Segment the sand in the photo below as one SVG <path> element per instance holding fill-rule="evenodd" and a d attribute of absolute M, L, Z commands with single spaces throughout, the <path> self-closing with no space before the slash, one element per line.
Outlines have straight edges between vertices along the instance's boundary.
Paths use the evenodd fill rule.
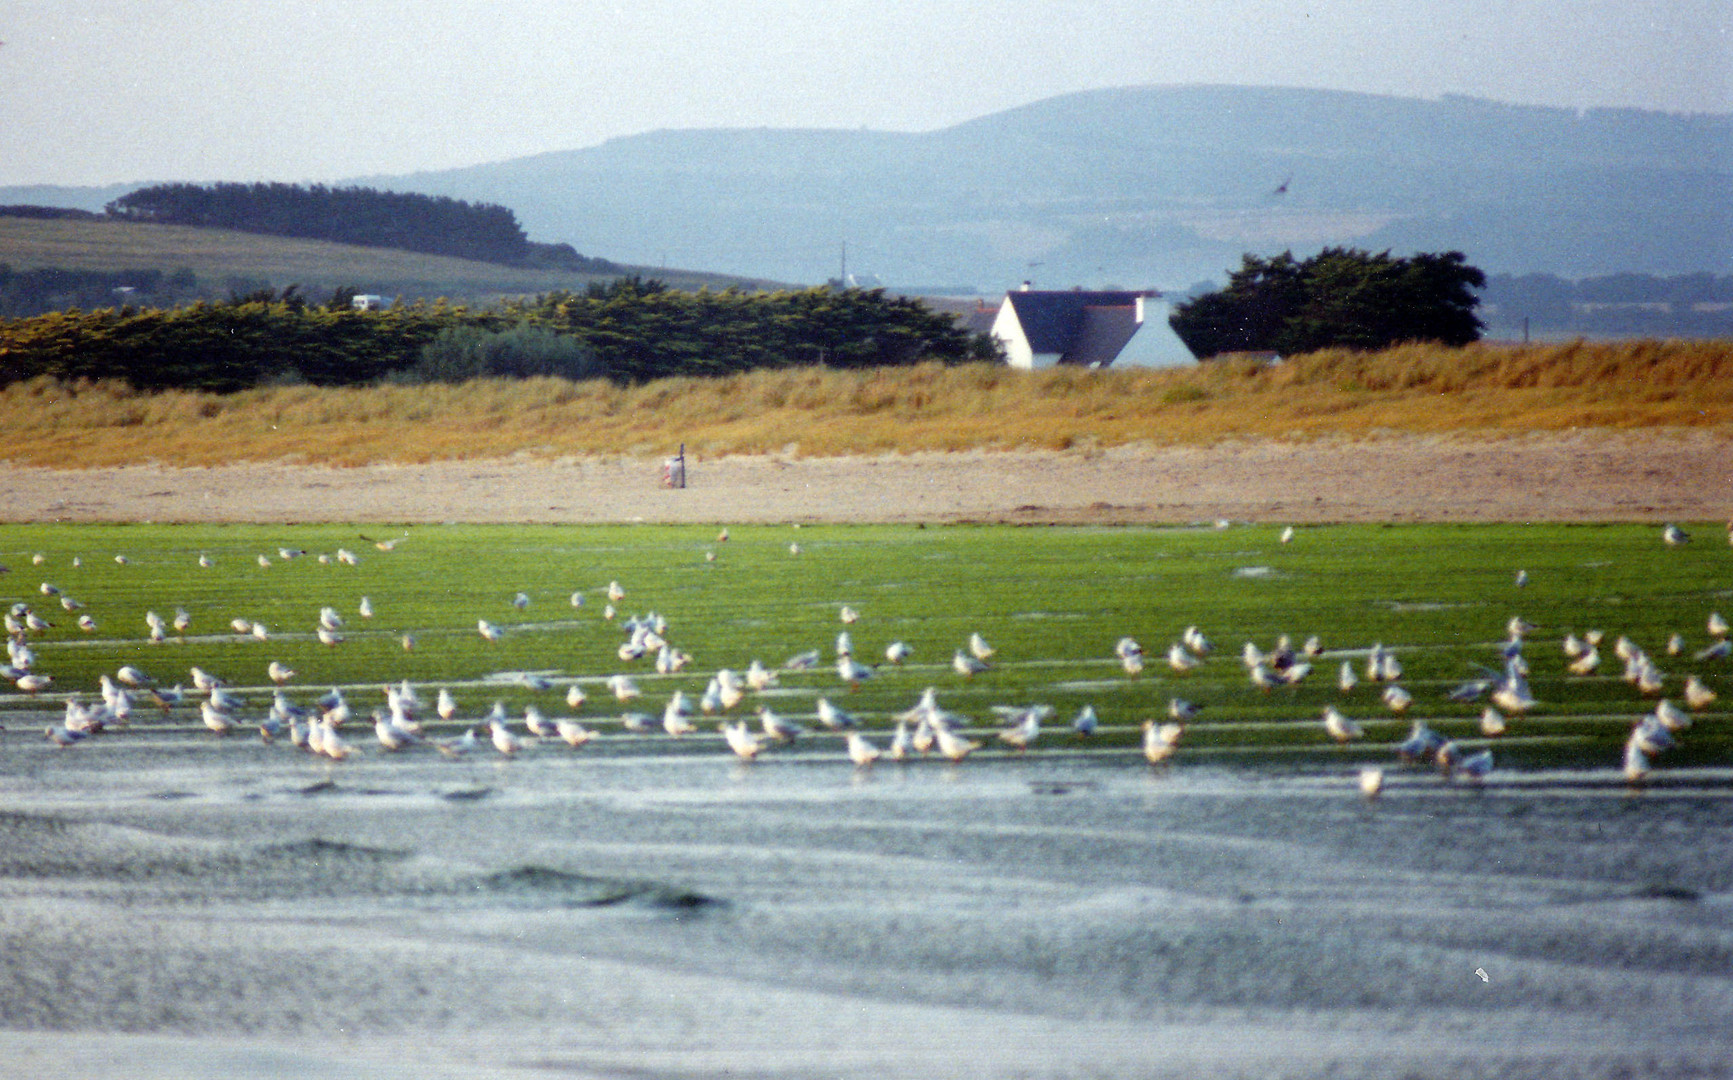
<path fill-rule="evenodd" d="M 307 522 L 858 522 L 1169 523 L 1222 519 L 1257 521 L 1645 521 L 1726 519 L 1733 511 L 1732 434 L 1701 432 L 1668 433 L 1583 431 L 1501 438 L 1388 435 L 1300 442 L 1232 441 L 1208 447 L 1136 447 L 1058 452 L 972 452 L 828 458 L 745 456 L 688 459 L 688 487 L 665 488 L 660 459 L 489 460 L 343 468 L 250 464 L 203 468 L 132 467 L 73 471 L 0 465 L 0 521 Z"/>

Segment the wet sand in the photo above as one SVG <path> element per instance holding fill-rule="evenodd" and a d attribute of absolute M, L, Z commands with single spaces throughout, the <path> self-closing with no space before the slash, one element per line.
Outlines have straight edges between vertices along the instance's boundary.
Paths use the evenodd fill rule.
<path fill-rule="evenodd" d="M 0 465 L 0 521 L 368 522 L 859 522 L 1168 523 L 1220 519 L 1306 523 L 1342 521 L 1721 521 L 1733 514 L 1733 437 L 1708 433 L 1571 432 L 1497 439 L 1390 436 L 1303 442 L 1229 442 L 1213 446 L 1054 452 L 980 452 L 844 458 L 738 457 L 689 459 L 686 489 L 663 488 L 661 461 L 625 458 L 543 461 L 517 459 L 335 469 L 269 463 L 188 469 L 147 466 L 69 472 Z"/>
<path fill-rule="evenodd" d="M 129 736 L 67 754 L 36 740 L 0 742 L 2 1073 L 22 1076 L 571 1077 L 1591 1077 L 1723 1075 L 1733 1055 L 1733 847 L 1725 782 L 1676 784 L 1634 799 L 1615 786 L 1510 774 L 1481 791 L 1443 784 L 1428 769 L 1400 775 L 1376 805 L 1360 800 L 1341 771 L 1210 766 L 1155 772 L 1119 752 L 886 767 L 857 775 L 823 739 L 742 767 L 713 746 L 674 758 L 621 739 L 579 753 L 543 746 L 513 761 L 447 762 L 430 753 L 370 756 L 331 769 L 285 747 L 178 734 Z"/>

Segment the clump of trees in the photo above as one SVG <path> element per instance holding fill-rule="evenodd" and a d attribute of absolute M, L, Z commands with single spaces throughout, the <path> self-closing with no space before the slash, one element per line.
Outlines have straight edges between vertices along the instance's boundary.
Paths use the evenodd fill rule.
<path fill-rule="evenodd" d="M 1224 289 L 1204 294 L 1177 306 L 1169 323 L 1195 356 L 1202 358 L 1232 352 L 1273 352 L 1289 355 L 1337 347 L 1373 350 L 1404 342 L 1423 341 L 1459 346 L 1478 340 L 1484 326 L 1474 313 L 1479 300 L 1474 291 L 1485 286 L 1486 277 L 1459 252 L 1423 253 L 1405 258 L 1344 248 L 1328 248 L 1312 258 L 1297 260 L 1290 251 L 1268 259 L 1247 254 Z"/>
<path fill-rule="evenodd" d="M 994 356 L 995 343 L 915 301 L 874 290 L 754 292 L 676 292 L 658 282 L 629 278 L 580 293 L 558 292 L 486 312 L 437 303 L 400 305 L 381 311 L 353 311 L 341 289 L 324 305 L 310 303 L 293 288 L 168 309 L 130 307 L 59 311 L 0 323 L 0 385 L 42 375 L 66 379 L 117 379 L 143 389 L 188 388 L 225 392 L 271 383 L 350 385 L 387 381 L 457 381 L 481 375 L 604 377 L 627 383 L 678 375 L 719 375 L 761 368 L 816 364 L 838 367 L 908 364 L 928 359 L 951 363 Z"/>
<path fill-rule="evenodd" d="M 456 257 L 509 265 L 599 273 L 617 272 L 618 267 L 606 260 L 584 258 L 567 244 L 531 244 L 511 209 L 498 205 L 359 187 L 302 186 L 282 183 L 221 183 L 210 185 L 171 183 L 144 187 L 111 202 L 104 208 L 109 216 L 129 221 L 226 229 L 267 235 L 303 238 Z"/>

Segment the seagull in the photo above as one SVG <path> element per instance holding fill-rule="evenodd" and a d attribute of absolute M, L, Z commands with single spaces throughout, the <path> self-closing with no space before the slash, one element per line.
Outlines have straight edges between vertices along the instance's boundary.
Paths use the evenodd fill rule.
<path fill-rule="evenodd" d="M 1718 612 L 1713 612 L 1708 616 L 1706 627 L 1709 634 L 1716 637 L 1727 637 L 1730 631 L 1729 622 Z"/>
<path fill-rule="evenodd" d="M 1653 715 L 1656 721 L 1667 730 L 1671 732 L 1678 732 L 1691 726 L 1692 720 L 1688 713 L 1667 699 L 1661 699 L 1657 705 Z"/>
<path fill-rule="evenodd" d="M 624 730 L 638 734 L 647 734 L 654 730 L 655 722 L 654 718 L 648 714 L 640 712 L 629 712 L 621 714 L 621 722 Z"/>
<path fill-rule="evenodd" d="M 1718 641 L 1694 654 L 1694 660 L 1701 661 L 1726 658 L 1733 653 L 1733 640 L 1723 638 Z"/>
<path fill-rule="evenodd" d="M 572 748 L 576 749 L 594 737 L 594 733 L 575 719 L 562 718 L 556 721 L 555 725 L 558 736 Z"/>
<path fill-rule="evenodd" d="M 840 608 L 839 617 L 842 622 L 846 624 L 852 624 L 859 620 L 859 614 L 857 610 L 850 606 L 845 604 Z"/>
<path fill-rule="evenodd" d="M 88 733 L 83 731 L 76 731 L 63 726 L 58 727 L 48 727 L 44 729 L 45 737 L 58 747 L 63 748 L 71 746 L 83 740 L 88 737 Z"/>
<path fill-rule="evenodd" d="M 369 619 L 373 617 L 374 613 L 374 609 L 369 597 L 361 596 L 358 606 L 358 614 L 365 619 Z"/>
<path fill-rule="evenodd" d="M 373 714 L 375 734 L 380 745 L 387 751 L 395 752 L 422 742 L 419 736 L 393 722 L 391 715 L 385 709 L 374 709 Z"/>
<path fill-rule="evenodd" d="M 201 553 L 198 559 L 198 565 L 203 568 L 209 568 L 215 565 L 213 559 L 207 554 Z"/>
<path fill-rule="evenodd" d="M 1585 645 L 1582 653 L 1567 664 L 1567 671 L 1571 674 L 1581 676 L 1587 676 L 1598 668 L 1600 661 L 1600 654 L 1594 647 Z"/>
<path fill-rule="evenodd" d="M 1145 720 L 1143 727 L 1143 737 L 1142 748 L 1147 761 L 1152 765 L 1162 763 L 1172 756 L 1183 733 L 1183 726 L 1178 723 L 1169 723 L 1158 725 L 1152 720 Z"/>
<path fill-rule="evenodd" d="M 189 672 L 195 688 L 201 692 L 209 692 L 212 688 L 223 686 L 223 681 L 195 666 L 190 668 Z"/>
<path fill-rule="evenodd" d="M 479 747 L 479 741 L 477 737 L 475 728 L 471 726 L 462 735 L 440 740 L 435 740 L 433 744 L 440 753 L 448 758 L 456 758 L 467 755 Z"/>
<path fill-rule="evenodd" d="M 1200 661 L 1181 644 L 1177 643 L 1170 646 L 1168 653 L 1168 664 L 1176 672 L 1184 674 L 1191 671 L 1199 665 Z"/>
<path fill-rule="evenodd" d="M 837 670 L 839 678 L 853 688 L 857 688 L 860 683 L 873 676 L 873 669 L 854 660 L 851 656 L 844 655 L 837 658 Z"/>
<path fill-rule="evenodd" d="M 606 594 L 610 602 L 617 604 L 623 600 L 625 596 L 625 592 L 623 588 L 617 580 L 610 582 L 606 590 Z"/>
<path fill-rule="evenodd" d="M 695 732 L 697 729 L 690 719 L 685 697 L 683 692 L 677 690 L 664 708 L 662 723 L 664 730 L 672 737 L 676 738 Z"/>
<path fill-rule="evenodd" d="M 962 737 L 943 725 L 935 725 L 933 730 L 939 751 L 950 762 L 959 762 L 981 746 L 979 742 Z"/>
<path fill-rule="evenodd" d="M 817 716 L 820 722 L 826 727 L 832 730 L 850 729 L 858 726 L 859 722 L 857 718 L 839 709 L 826 698 L 821 695 L 816 701 Z"/>
<path fill-rule="evenodd" d="M 516 593 L 511 603 L 513 607 L 520 611 L 526 610 L 530 604 L 530 597 L 525 593 L 520 591 Z"/>
<path fill-rule="evenodd" d="M 1026 751 L 1038 738 L 1040 730 L 1040 722 L 1043 710 L 1050 715 L 1052 711 L 1051 707 L 1043 706 L 1037 706 L 1015 711 L 1016 721 L 1010 726 L 1002 729 L 997 733 L 1000 740 L 1020 751 Z"/>
<path fill-rule="evenodd" d="M 1326 732 L 1339 743 L 1344 743 L 1363 736 L 1363 730 L 1360 725 L 1349 719 L 1332 705 L 1327 705 L 1323 712 L 1323 724 Z"/>
<path fill-rule="evenodd" d="M 850 634 L 846 630 L 838 633 L 835 645 L 835 654 L 839 657 L 851 656 L 853 652 L 852 640 Z"/>
<path fill-rule="evenodd" d="M 1670 547 L 1682 546 L 1690 541 L 1690 536 L 1674 524 L 1669 523 L 1663 527 L 1662 537 L 1664 544 Z"/>
<path fill-rule="evenodd" d="M 1369 799 L 1377 797 L 1382 792 L 1384 775 L 1382 769 L 1369 766 L 1360 769 L 1358 776 L 1358 786 L 1362 794 Z"/>
<path fill-rule="evenodd" d="M 376 540 L 363 534 L 358 535 L 360 539 L 372 543 L 379 551 L 390 552 L 404 540 L 408 538 L 408 533 L 398 537 L 380 540 Z"/>
<path fill-rule="evenodd" d="M 354 566 L 359 565 L 359 558 L 355 553 L 345 548 L 339 547 L 336 552 L 336 558 L 339 563 L 346 565 Z"/>
<path fill-rule="evenodd" d="M 328 646 L 334 646 L 343 642 L 344 640 L 343 636 L 322 626 L 316 629 L 316 637 L 321 644 Z"/>
<path fill-rule="evenodd" d="M 267 673 L 270 679 L 278 685 L 282 685 L 295 678 L 296 672 L 277 661 L 273 660 L 268 666 Z"/>
<path fill-rule="evenodd" d="M 912 650 L 907 644 L 899 640 L 888 645 L 885 651 L 886 660 L 894 665 L 901 665 L 911 656 Z"/>
<path fill-rule="evenodd" d="M 500 754 L 510 757 L 515 755 L 523 749 L 522 741 L 510 731 L 509 727 L 502 719 L 489 719 L 488 724 L 493 746 Z"/>
<path fill-rule="evenodd" d="M 736 722 L 724 721 L 719 727 L 729 748 L 736 756 L 745 761 L 754 760 L 762 750 L 762 742 L 748 730 L 744 720 Z"/>
<path fill-rule="evenodd" d="M 775 713 L 767 707 L 760 706 L 758 711 L 762 728 L 766 737 L 770 738 L 780 743 L 792 741 L 804 733 L 804 729 L 798 724 Z"/>
<path fill-rule="evenodd" d="M 1191 625 L 1183 632 L 1181 640 L 1185 647 L 1198 657 L 1207 656 L 1213 649 L 1213 643 L 1201 632 L 1197 626 Z"/>
<path fill-rule="evenodd" d="M 985 640 L 979 632 L 971 634 L 968 644 L 969 652 L 977 659 L 984 662 L 990 659 L 997 652 Z"/>
<path fill-rule="evenodd" d="M 610 677 L 607 681 L 607 687 L 614 695 L 618 701 L 623 702 L 633 700 L 641 695 L 641 691 L 632 678 L 625 674 L 617 674 Z"/>
<path fill-rule="evenodd" d="M 1700 677 L 1694 674 L 1688 678 L 1683 691 L 1686 702 L 1694 710 L 1700 710 L 1705 708 L 1716 700 L 1718 695 L 1704 683 Z"/>
<path fill-rule="evenodd" d="M 1445 739 L 1427 726 L 1423 720 L 1415 720 L 1408 738 L 1397 747 L 1397 755 L 1403 760 L 1409 762 L 1424 760 L 1437 752 L 1445 743 Z"/>
<path fill-rule="evenodd" d="M 1460 779 L 1466 778 L 1476 783 L 1482 782 L 1493 768 L 1493 753 L 1488 747 L 1480 750 L 1461 759 L 1455 766 L 1454 777 Z"/>
<path fill-rule="evenodd" d="M 1495 737 L 1505 733 L 1507 724 L 1504 716 L 1495 708 L 1488 706 L 1483 710 L 1479 723 L 1479 727 L 1482 734 L 1488 737 Z"/>
<path fill-rule="evenodd" d="M 1120 661 L 1122 669 L 1128 677 L 1135 678 L 1142 673 L 1145 664 L 1142 652 L 1138 651 L 1124 654 L 1120 657 Z"/>
<path fill-rule="evenodd" d="M 320 626 L 329 630 L 337 630 L 342 628 L 344 621 L 335 609 L 329 606 L 321 607 L 318 620 Z"/>
<path fill-rule="evenodd" d="M 984 660 L 966 654 L 960 649 L 955 651 L 952 664 L 954 670 L 965 678 L 971 678 L 976 674 L 988 670 L 989 666 Z"/>
<path fill-rule="evenodd" d="M 200 704 L 201 717 L 205 726 L 218 735 L 227 735 L 236 725 L 236 721 L 226 712 L 218 708 L 209 701 L 205 701 Z"/>
<path fill-rule="evenodd" d="M 552 738 L 559 734 L 557 725 L 547 719 L 535 705 L 531 704 L 525 707 L 524 714 L 524 722 L 529 733 L 540 739 Z"/>
<path fill-rule="evenodd" d="M 116 678 L 125 684 L 136 687 L 143 687 L 153 681 L 148 675 L 135 666 L 128 665 L 120 668 L 116 673 Z"/>
<path fill-rule="evenodd" d="M 1080 737 L 1086 737 L 1094 734 L 1099 724 L 1099 719 L 1093 706 L 1085 704 L 1071 723 L 1072 730 Z"/>
<path fill-rule="evenodd" d="M 806 670 L 816 667 L 819 661 L 820 653 L 818 649 L 810 649 L 789 657 L 782 665 L 785 670 Z M 846 655 L 846 650 L 839 648 L 838 655 Z M 842 638 L 839 636 L 839 647 L 842 643 Z"/>
<path fill-rule="evenodd" d="M 1627 782 L 1633 784 L 1641 782 L 1647 776 L 1651 769 L 1649 757 L 1643 752 L 1636 740 L 1633 738 L 1625 743 L 1622 765 L 1622 772 Z"/>
<path fill-rule="evenodd" d="M 1295 528 L 1291 525 L 1284 528 L 1279 537 L 1279 542 L 1284 545 L 1291 543 L 1295 535 Z"/>
<path fill-rule="evenodd" d="M 857 768 L 865 768 L 870 766 L 880 757 L 880 751 L 858 732 L 852 730 L 847 733 L 847 749 L 850 759 Z"/>
<path fill-rule="evenodd" d="M 901 761 L 905 760 L 915 751 L 907 720 L 899 720 L 893 734 L 891 743 L 886 753 L 892 760 Z"/>
<path fill-rule="evenodd" d="M 587 699 L 582 687 L 574 682 L 568 688 L 565 699 L 568 706 L 575 709 L 581 707 Z"/>
<path fill-rule="evenodd" d="M 1345 694 L 1351 692 L 1357 683 L 1357 677 L 1350 661 L 1343 661 L 1339 670 L 1338 685 L 1339 690 Z"/>
<path fill-rule="evenodd" d="M 478 631 L 483 638 L 491 642 L 498 642 L 503 635 L 501 629 L 485 619 L 479 619 L 477 625 Z"/>

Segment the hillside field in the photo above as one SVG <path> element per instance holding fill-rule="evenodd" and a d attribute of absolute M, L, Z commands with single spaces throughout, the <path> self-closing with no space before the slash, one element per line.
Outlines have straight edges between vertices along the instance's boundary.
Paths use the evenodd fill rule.
<path fill-rule="evenodd" d="M 46 220 L 0 217 L 0 261 L 16 270 L 49 267 L 82 270 L 191 269 L 203 284 L 222 288 L 227 279 L 266 280 L 279 289 L 299 282 L 306 297 L 318 303 L 335 288 L 346 286 L 390 296 L 463 299 L 475 302 L 560 289 L 582 289 L 591 281 L 613 277 L 515 268 L 480 262 L 392 250 L 191 227 L 108 221 Z M 741 279 L 675 270 L 628 267 L 625 272 L 642 272 L 681 288 L 720 287 L 743 283 Z"/>

